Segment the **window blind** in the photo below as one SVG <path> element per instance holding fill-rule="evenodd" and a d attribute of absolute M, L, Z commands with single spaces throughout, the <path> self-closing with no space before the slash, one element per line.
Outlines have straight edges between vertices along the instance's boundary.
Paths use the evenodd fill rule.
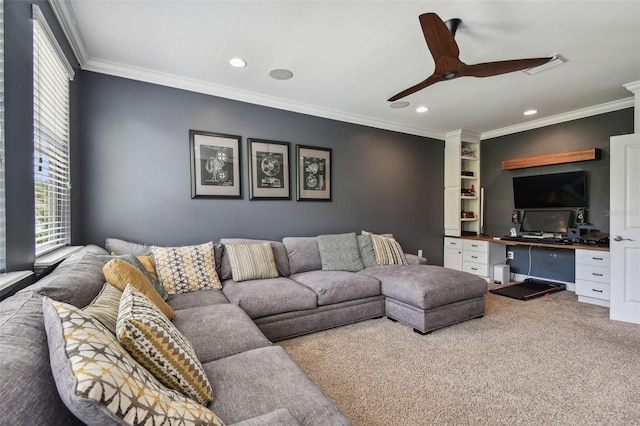
<path fill-rule="evenodd" d="M 4 9 L 3 0 L 0 0 L 0 273 L 6 272 L 6 229 L 5 196 L 5 179 L 4 132 Z"/>
<path fill-rule="evenodd" d="M 33 69 L 34 93 L 34 171 L 35 193 L 35 255 L 38 256 L 70 243 L 71 239 L 71 217 L 69 143 L 70 135 L 69 96 L 69 84 L 73 72 L 39 8 L 33 5 L 34 24 L 33 31 L 33 47 L 34 65 Z"/>

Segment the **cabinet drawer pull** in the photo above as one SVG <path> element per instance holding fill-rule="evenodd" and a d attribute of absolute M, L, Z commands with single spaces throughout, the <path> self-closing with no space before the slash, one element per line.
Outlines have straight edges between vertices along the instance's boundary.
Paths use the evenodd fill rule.
<path fill-rule="evenodd" d="M 450 245 L 457 245 L 456 242 L 449 242 Z"/>
<path fill-rule="evenodd" d="M 470 246 L 474 247 L 478 247 L 478 245 L 477 244 L 473 244 Z"/>
<path fill-rule="evenodd" d="M 603 293 L 603 290 L 596 289 L 592 289 L 593 292 Z"/>
<path fill-rule="evenodd" d="M 592 273 L 592 275 L 601 277 L 604 275 L 601 273 Z"/>
<path fill-rule="evenodd" d="M 592 257 L 593 260 L 601 260 L 599 261 L 605 260 L 601 257 Z"/>
<path fill-rule="evenodd" d="M 479 258 L 476 256 L 471 256 L 471 258 L 475 259 Z"/>
<path fill-rule="evenodd" d="M 474 267 L 473 267 L 469 269 L 476 271 L 478 270 L 478 269 Z"/>

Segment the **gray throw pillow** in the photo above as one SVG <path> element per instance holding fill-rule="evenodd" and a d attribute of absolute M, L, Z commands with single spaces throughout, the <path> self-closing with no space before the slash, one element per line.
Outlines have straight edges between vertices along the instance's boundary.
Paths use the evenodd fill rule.
<path fill-rule="evenodd" d="M 358 244 L 355 233 L 347 233 L 345 234 L 336 234 L 322 235 L 318 236 L 318 245 L 320 253 L 322 265 L 322 270 L 339 271 L 346 271 L 357 272 L 364 268 L 361 258 Z"/>
<path fill-rule="evenodd" d="M 375 252 L 373 247 L 373 243 L 371 235 L 367 234 L 363 235 L 358 235 L 357 239 L 359 247 L 361 259 L 364 267 L 366 268 L 370 267 L 377 266 L 377 262 Z"/>
<path fill-rule="evenodd" d="M 118 255 L 128 254 L 139 255 L 151 255 L 151 250 L 150 245 L 128 241 L 116 238 L 111 238 L 107 237 L 105 241 L 105 249 L 110 253 Z"/>
<path fill-rule="evenodd" d="M 169 298 L 169 294 L 165 287 L 157 280 L 153 278 L 142 264 L 135 255 L 131 254 L 125 254 L 123 255 L 112 256 L 106 255 L 97 255 L 98 258 L 106 263 L 114 259 L 119 259 L 123 260 L 128 263 L 140 270 L 149 281 L 165 302 Z"/>
<path fill-rule="evenodd" d="M 322 264 L 317 241 L 317 237 L 285 237 L 282 242 L 286 248 L 290 267 L 290 275 L 304 272 L 318 270 L 322 270 Z"/>

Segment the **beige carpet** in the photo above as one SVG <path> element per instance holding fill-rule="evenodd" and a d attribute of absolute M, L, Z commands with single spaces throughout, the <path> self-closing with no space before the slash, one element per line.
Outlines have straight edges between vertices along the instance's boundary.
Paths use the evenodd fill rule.
<path fill-rule="evenodd" d="M 640 326 L 608 320 L 608 309 L 578 302 L 574 293 L 565 291 L 550 296 L 525 302 L 487 294 L 485 317 L 445 328 L 424 336 L 417 335 L 409 327 L 383 319 L 367 321 L 284 341 L 278 343 L 356 425 L 635 425 L 640 424 Z"/>

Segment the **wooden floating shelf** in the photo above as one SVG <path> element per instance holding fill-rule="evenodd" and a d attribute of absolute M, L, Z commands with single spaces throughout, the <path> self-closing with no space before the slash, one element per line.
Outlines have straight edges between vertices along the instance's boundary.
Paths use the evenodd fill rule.
<path fill-rule="evenodd" d="M 502 161 L 502 170 L 510 170 L 533 167 L 569 163 L 584 161 L 596 160 L 600 159 L 600 150 L 597 148 L 593 148 L 589 149 L 569 151 L 560 153 L 536 156 Z"/>

